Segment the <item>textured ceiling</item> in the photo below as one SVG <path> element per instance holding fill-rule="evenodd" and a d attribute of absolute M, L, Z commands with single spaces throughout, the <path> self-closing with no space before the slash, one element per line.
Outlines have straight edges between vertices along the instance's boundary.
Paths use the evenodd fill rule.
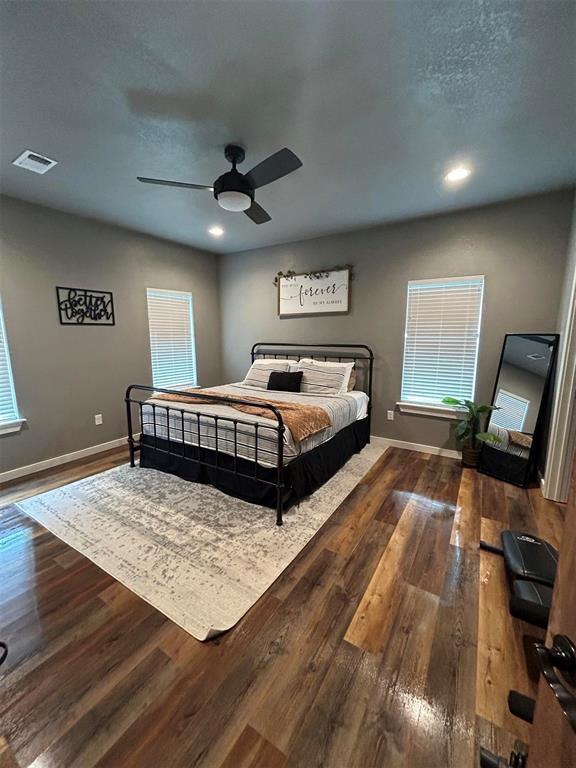
<path fill-rule="evenodd" d="M 414 1 L 313 0 L 157 1 L 131 0 L 107 2 L 0 0 L 1 22 L 0 138 L 1 188 L 4 193 L 216 251 L 234 251 L 494 201 L 572 184 L 576 176 L 576 4 L 559 0 Z M 209 184 L 227 168 L 222 147 L 231 140 L 247 148 L 244 171 L 285 145 L 300 155 L 305 167 L 260 191 L 256 198 L 272 214 L 272 222 L 257 227 L 243 215 L 221 211 L 209 193 L 140 185 L 136 174 Z M 59 161 L 58 167 L 42 177 L 11 166 L 11 161 L 27 147 Z M 448 190 L 441 181 L 446 168 L 459 160 L 471 164 L 476 171 L 466 185 Z M 225 227 L 225 236 L 217 242 L 206 231 L 214 223 Z"/>
<path fill-rule="evenodd" d="M 518 336 L 509 337 L 506 347 L 506 352 L 504 358 L 504 362 L 529 372 L 535 375 L 543 377 L 547 375 L 551 352 L 547 345 Z M 543 355 L 543 359 L 532 359 L 527 355 L 534 354 Z M 552 341 L 554 337 L 546 336 L 541 336 L 540 339 L 548 339 Z"/>

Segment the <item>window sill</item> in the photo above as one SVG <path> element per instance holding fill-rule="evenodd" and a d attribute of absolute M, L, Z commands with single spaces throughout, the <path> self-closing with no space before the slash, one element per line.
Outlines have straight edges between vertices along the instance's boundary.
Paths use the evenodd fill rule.
<path fill-rule="evenodd" d="M 22 426 L 26 423 L 26 419 L 22 418 L 0 424 L 0 435 L 3 435 L 18 432 L 22 429 Z"/>
<path fill-rule="evenodd" d="M 466 413 L 466 409 L 439 404 L 437 405 L 433 404 L 405 402 L 397 402 L 396 405 L 401 412 L 411 414 L 429 416 L 445 419 L 453 420 L 457 420 L 461 415 Z"/>

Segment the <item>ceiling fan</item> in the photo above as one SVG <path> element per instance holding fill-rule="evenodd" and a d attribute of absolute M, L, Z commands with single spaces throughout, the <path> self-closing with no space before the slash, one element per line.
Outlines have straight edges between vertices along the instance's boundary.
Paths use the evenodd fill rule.
<path fill-rule="evenodd" d="M 212 191 L 219 205 L 224 209 L 230 211 L 243 211 L 255 224 L 262 224 L 271 220 L 270 216 L 254 199 L 255 190 L 279 179 L 298 169 L 303 165 L 301 160 L 290 150 L 286 148 L 280 150 L 261 162 L 246 174 L 241 174 L 235 167 L 245 159 L 245 151 L 242 147 L 230 144 L 225 147 L 224 155 L 232 165 L 232 169 L 217 178 L 212 186 L 144 177 L 136 177 L 140 182 L 168 186 Z"/>

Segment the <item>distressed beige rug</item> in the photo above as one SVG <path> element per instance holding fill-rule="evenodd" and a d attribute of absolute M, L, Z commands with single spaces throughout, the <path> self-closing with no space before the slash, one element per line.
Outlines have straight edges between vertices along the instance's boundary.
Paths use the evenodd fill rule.
<path fill-rule="evenodd" d="M 331 515 L 384 451 L 370 444 L 352 458 L 333 478 L 304 502 L 285 513 L 283 527 L 275 526 L 275 511 L 234 499 L 209 486 L 191 483 L 155 470 L 122 466 L 17 503 L 19 508 L 151 604 L 199 640 L 205 640 L 233 627 L 286 568 Z"/>

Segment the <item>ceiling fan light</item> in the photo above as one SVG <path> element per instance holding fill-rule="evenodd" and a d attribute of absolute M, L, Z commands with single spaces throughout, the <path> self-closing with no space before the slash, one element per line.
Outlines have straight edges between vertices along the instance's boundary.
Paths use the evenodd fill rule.
<path fill-rule="evenodd" d="M 217 196 L 218 203 L 223 209 L 236 212 L 248 210 L 252 203 L 251 197 L 246 193 L 239 191 L 223 191 Z"/>

